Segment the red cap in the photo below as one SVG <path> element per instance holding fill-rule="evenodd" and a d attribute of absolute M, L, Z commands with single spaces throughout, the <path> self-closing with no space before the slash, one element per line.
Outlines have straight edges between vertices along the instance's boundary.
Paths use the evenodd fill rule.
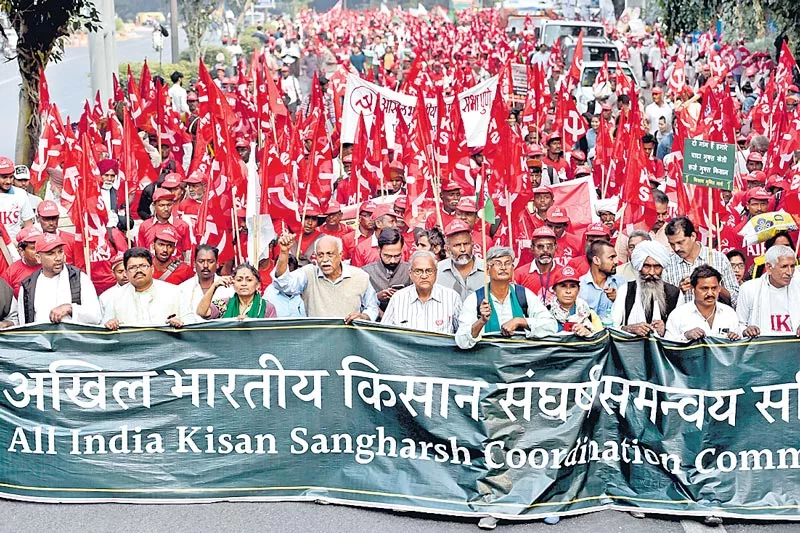
<path fill-rule="evenodd" d="M 537 143 L 532 143 L 527 146 L 527 157 L 534 157 L 543 155 L 543 150 L 541 146 Z"/>
<path fill-rule="evenodd" d="M 457 190 L 461 190 L 461 187 L 456 182 L 452 180 L 448 180 L 442 184 L 441 190 L 444 191 Z"/>
<path fill-rule="evenodd" d="M 456 209 L 457 210 L 468 213 L 477 213 L 478 209 L 474 198 L 468 196 L 466 197 L 461 197 L 458 202 Z"/>
<path fill-rule="evenodd" d="M 559 271 L 558 271 L 554 277 L 555 278 L 552 282 L 553 287 L 554 286 L 564 282 L 569 281 L 580 282 L 580 277 L 573 267 L 566 266 Z"/>
<path fill-rule="evenodd" d="M 389 168 L 390 172 L 395 171 L 402 173 L 406 172 L 405 171 L 404 165 L 399 161 L 395 160 L 390 163 Z"/>
<path fill-rule="evenodd" d="M 327 208 L 324 215 L 330 215 L 338 213 L 342 211 L 341 206 L 335 199 L 330 199 Z"/>
<path fill-rule="evenodd" d="M 14 174 L 15 170 L 15 166 L 13 162 L 9 158 L 0 156 L 0 175 L 5 175 Z"/>
<path fill-rule="evenodd" d="M 546 218 L 547 221 L 557 224 L 564 223 L 569 223 L 569 218 L 565 210 L 557 206 L 551 206 L 547 213 Z"/>
<path fill-rule="evenodd" d="M 585 231 L 583 235 L 604 236 L 610 236 L 610 229 L 603 223 L 596 222 L 589 225 Z"/>
<path fill-rule="evenodd" d="M 559 139 L 557 140 L 562 140 L 562 137 L 560 133 L 556 132 L 552 132 L 547 136 L 545 140 L 545 144 L 548 144 L 554 140 Z"/>
<path fill-rule="evenodd" d="M 191 91 L 187 93 L 187 101 L 198 101 L 198 96 L 195 92 Z"/>
<path fill-rule="evenodd" d="M 613 110 L 613 107 L 610 105 L 612 104 L 604 103 L 606 104 L 602 104 L 601 109 L 604 111 L 609 111 Z"/>
<path fill-rule="evenodd" d="M 168 173 L 165 177 L 162 183 L 161 187 L 170 189 L 175 188 L 180 186 L 182 180 L 182 176 L 177 173 Z"/>
<path fill-rule="evenodd" d="M 58 247 L 66 244 L 60 235 L 57 234 L 45 233 L 36 240 L 35 251 L 37 253 L 49 252 Z"/>
<path fill-rule="evenodd" d="M 471 232 L 471 230 L 465 222 L 460 219 L 454 219 L 451 223 L 446 226 L 445 231 L 445 236 L 450 236 L 458 233 L 467 232 Z"/>
<path fill-rule="evenodd" d="M 754 200 L 770 200 L 774 197 L 768 192 L 764 188 L 758 187 L 749 190 L 746 196 L 747 201 Z"/>
<path fill-rule="evenodd" d="M 352 163 L 352 154 L 350 153 L 343 156 L 342 157 L 342 162 L 345 163 Z"/>
<path fill-rule="evenodd" d="M 543 185 L 539 185 L 541 186 L 535 187 L 532 191 L 534 195 L 539 194 L 548 194 L 553 195 L 553 191 L 550 187 Z"/>
<path fill-rule="evenodd" d="M 165 189 L 159 188 L 155 190 L 152 198 L 152 202 L 154 203 L 163 199 L 174 200 L 173 194 Z"/>
<path fill-rule="evenodd" d="M 765 187 L 768 188 L 773 187 L 777 187 L 781 188 L 785 190 L 789 189 L 790 185 L 788 181 L 783 179 L 779 174 L 774 174 L 767 179 Z"/>
<path fill-rule="evenodd" d="M 761 154 L 758 152 L 750 152 L 748 156 L 747 157 L 747 161 L 750 162 L 750 161 L 757 162 L 763 162 L 763 158 Z"/>
<path fill-rule="evenodd" d="M 765 172 L 759 170 L 751 173 L 744 176 L 745 181 L 750 181 L 762 183 L 766 182 L 767 177 Z"/>
<path fill-rule="evenodd" d="M 586 175 L 590 175 L 592 172 L 588 165 L 580 165 L 575 169 L 574 174 L 575 177 Z"/>
<path fill-rule="evenodd" d="M 370 213 L 374 212 L 377 207 L 376 203 L 372 200 L 368 200 L 370 201 L 363 202 L 359 208 L 359 212 L 365 212 Z"/>
<path fill-rule="evenodd" d="M 321 212 L 320 208 L 314 205 L 308 205 L 305 209 L 305 218 L 315 218 L 323 216 Z"/>
<path fill-rule="evenodd" d="M 663 94 L 663 89 L 662 91 L 661 87 L 655 86 L 657 87 L 653 87 L 651 92 L 653 95 L 658 94 Z"/>
<path fill-rule="evenodd" d="M 187 184 L 193 184 L 202 183 L 205 181 L 203 176 L 199 171 L 195 171 L 189 175 L 183 182 Z"/>
<path fill-rule="evenodd" d="M 172 243 L 176 245 L 179 239 L 178 238 L 177 232 L 173 226 L 169 224 L 164 225 L 159 225 L 159 226 L 154 235 L 154 239 L 158 239 L 163 241 Z"/>
<path fill-rule="evenodd" d="M 238 136 L 235 141 L 235 145 L 237 148 L 240 147 L 248 147 L 250 146 L 250 142 L 246 137 L 242 136 Z"/>
<path fill-rule="evenodd" d="M 556 239 L 557 237 L 553 231 L 547 226 L 541 226 L 535 230 L 532 234 L 532 240 L 534 241 L 537 239 L 545 238 L 549 238 Z"/>
<path fill-rule="evenodd" d="M 407 197 L 405 196 L 399 196 L 394 202 L 394 207 L 398 209 L 403 210 L 407 209 Z"/>
<path fill-rule="evenodd" d="M 43 200 L 37 207 L 37 214 L 42 217 L 50 217 L 61 216 L 57 205 L 54 201 L 50 200 Z"/>
<path fill-rule="evenodd" d="M 43 234 L 42 230 L 36 226 L 32 225 L 21 229 L 16 236 L 17 243 L 30 242 L 36 242 Z"/>
<path fill-rule="evenodd" d="M 124 261 L 124 252 L 117 252 L 109 261 L 110 265 L 112 268 L 117 264 Z"/>
<path fill-rule="evenodd" d="M 397 215 L 394 211 L 392 205 L 388 204 L 381 204 L 372 212 L 371 219 L 374 221 L 386 215 L 397 217 Z"/>
<path fill-rule="evenodd" d="M 586 161 L 586 154 L 581 150 L 576 149 L 571 152 L 571 157 L 577 161 L 584 162 Z"/>

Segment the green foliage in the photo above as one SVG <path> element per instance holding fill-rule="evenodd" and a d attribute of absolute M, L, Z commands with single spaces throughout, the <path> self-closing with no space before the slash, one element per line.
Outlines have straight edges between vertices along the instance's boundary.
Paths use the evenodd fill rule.
<path fill-rule="evenodd" d="M 184 29 L 186 33 L 189 46 L 191 60 L 196 62 L 202 54 L 203 44 L 212 20 L 213 13 L 217 7 L 217 3 L 213 0 L 182 0 L 179 4 L 180 13 L 184 22 Z"/>
<path fill-rule="evenodd" d="M 230 55 L 226 48 L 222 46 L 214 45 L 205 47 L 203 51 L 203 61 L 210 70 L 217 63 L 216 58 L 217 54 L 221 52 L 225 55 L 225 63 L 230 64 Z M 192 62 L 190 50 L 183 50 L 180 54 L 180 61 Z"/>
<path fill-rule="evenodd" d="M 176 70 L 184 74 L 184 86 L 188 85 L 189 80 L 198 76 L 198 64 L 187 61 L 181 61 L 178 63 L 161 63 L 149 62 L 148 65 L 153 75 L 159 74 L 169 81 L 169 76 Z M 118 77 L 121 83 L 126 83 L 128 65 L 130 65 L 131 71 L 137 82 L 140 78 L 144 63 L 140 62 L 126 63 L 119 63 L 119 68 Z"/>

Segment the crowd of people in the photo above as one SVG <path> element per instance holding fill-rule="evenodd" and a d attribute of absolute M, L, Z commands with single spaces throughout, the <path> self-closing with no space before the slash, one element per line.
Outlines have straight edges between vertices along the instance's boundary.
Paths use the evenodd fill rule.
<path fill-rule="evenodd" d="M 726 44 L 710 33 L 666 43 L 656 30 L 639 37 L 609 30 L 631 67 L 635 81 L 608 69 L 597 76 L 584 129 L 577 138 L 564 128 L 560 95 L 570 88 L 570 74 L 553 47 L 538 47 L 528 24 L 522 33 L 506 32 L 492 10 L 460 13 L 455 24 L 445 16 L 339 12 L 320 15 L 304 11 L 297 20 L 282 19 L 258 30 L 262 44 L 251 67 L 216 65 L 212 89 L 202 78 L 186 91 L 181 73 L 173 73 L 169 91 L 155 79 L 140 79 L 140 94 L 165 89 L 167 112 L 152 124 L 180 128 L 156 133 L 146 122 L 128 130 L 129 111 L 147 109 L 147 96 L 136 104 L 132 86 L 94 126 L 78 123 L 73 147 L 92 135 L 110 142 L 82 146 L 96 179 L 104 233 L 90 236 L 92 223 L 75 216 L 76 203 L 68 190 L 70 160 L 37 160 L 31 169 L 0 157 L 0 213 L 3 230 L 0 309 L 3 328 L 39 322 L 99 324 L 107 328 L 160 325 L 177 327 L 209 320 L 305 317 L 337 317 L 453 335 L 458 346 L 468 350 L 488 334 L 540 337 L 561 334 L 589 337 L 611 326 L 633 334 L 686 342 L 709 336 L 735 340 L 763 335 L 800 335 L 800 316 L 791 303 L 800 293 L 796 268 L 796 226 L 774 234 L 765 242 L 746 247 L 738 231 L 753 217 L 797 206 L 796 152 L 781 130 L 794 119 L 800 92 L 794 82 L 795 71 L 782 72 L 787 46 L 780 58 L 750 53 L 742 43 Z M 505 160 L 515 157 L 472 146 L 462 153 L 466 180 L 453 169 L 431 181 L 396 145 L 383 150 L 379 182 L 360 185 L 358 143 L 339 143 L 344 76 L 351 72 L 388 88 L 449 96 L 500 73 L 513 61 L 541 69 L 543 83 L 530 82 L 524 102 L 508 96 L 505 131 L 523 151 L 522 188 L 513 189 L 518 207 L 484 221 L 488 192 L 476 184 L 481 177 L 510 199 L 511 187 L 499 185 Z M 292 214 L 267 209 L 278 235 L 262 250 L 247 252 L 248 233 L 241 183 L 273 179 L 270 152 L 293 160 L 297 203 Z M 737 143 L 734 190 L 717 192 L 703 208 L 691 205 L 706 194 L 682 185 L 678 156 L 684 139 L 694 135 L 720 142 Z M 583 178 L 591 180 L 591 218 L 581 225 L 557 199 L 557 186 Z M 226 100 L 232 119 L 222 124 L 229 135 L 215 138 L 205 133 L 216 95 Z M 124 128 L 123 150 L 144 153 L 151 179 L 114 145 L 114 122 Z M 216 193 L 214 164 L 245 179 L 222 182 L 234 193 Z M 424 197 L 434 207 L 420 218 L 416 191 L 420 181 L 430 181 Z M 278 93 L 259 101 L 258 75 Z M 44 194 L 33 194 L 32 175 L 37 172 Z M 261 130 L 261 111 L 267 107 L 271 129 Z M 313 79 L 309 94 L 301 89 L 299 76 Z M 101 241 L 109 257 L 100 257 L 92 247 Z M 441 37 L 424 50 L 421 45 L 435 33 Z M 641 152 L 642 173 L 630 171 Z M 135 167 L 141 176 L 123 188 Z M 325 158 L 332 164 L 328 173 L 316 161 Z M 269 187 L 259 182 L 263 205 Z M 206 239 L 210 226 L 218 228 L 214 239 Z M 73 234 L 63 227 L 70 222 L 79 226 Z M 259 104 L 251 122 L 248 105 Z"/>

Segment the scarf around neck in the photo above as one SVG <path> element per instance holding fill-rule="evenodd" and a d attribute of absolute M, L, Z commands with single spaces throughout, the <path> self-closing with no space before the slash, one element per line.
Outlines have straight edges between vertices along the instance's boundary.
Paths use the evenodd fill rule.
<path fill-rule="evenodd" d="M 266 311 L 266 303 L 260 295 L 256 292 L 249 308 L 246 314 L 247 318 L 263 318 Z M 234 295 L 230 299 L 222 318 L 237 318 L 241 315 L 240 308 L 240 300 L 238 295 Z"/>

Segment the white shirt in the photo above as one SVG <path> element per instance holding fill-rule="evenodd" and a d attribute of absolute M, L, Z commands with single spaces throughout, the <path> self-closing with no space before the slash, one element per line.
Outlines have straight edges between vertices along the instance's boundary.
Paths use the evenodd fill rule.
<path fill-rule="evenodd" d="M 137 292 L 132 284 L 125 285 L 111 306 L 105 310 L 103 317 L 103 324 L 112 319 L 117 319 L 121 326 L 137 327 L 142 326 L 163 326 L 167 324 L 167 319 L 172 315 L 178 316 L 180 312 L 179 297 L 179 290 L 178 286 L 159 280 L 153 279 L 151 287 L 144 291 Z"/>
<path fill-rule="evenodd" d="M 645 109 L 645 114 L 649 122 L 649 132 L 654 135 L 658 132 L 658 126 L 660 117 L 665 116 L 668 132 L 671 132 L 672 128 L 672 119 L 673 111 L 672 106 L 662 100 L 662 105 L 658 106 L 655 102 L 650 103 Z"/>
<path fill-rule="evenodd" d="M 524 332 L 527 338 L 541 337 L 556 334 L 558 328 L 557 323 L 551 314 L 533 292 L 526 288 L 525 290 L 528 307 L 528 314 L 526 318 L 529 328 Z M 485 332 L 485 325 L 477 337 L 472 337 L 471 328 L 478 318 L 476 293 L 472 292 L 465 299 L 459 318 L 459 326 L 455 338 L 457 345 L 463 349 L 469 349 L 479 342 Z M 504 301 L 500 301 L 490 293 L 492 304 L 497 315 L 499 326 L 514 318 L 511 302 L 511 291 L 506 297 Z"/>
<path fill-rule="evenodd" d="M 72 300 L 67 268 L 66 267 L 56 276 L 49 278 L 42 273 L 37 277 L 34 299 L 34 310 L 35 314 L 33 322 L 50 322 L 50 313 L 54 308 L 64 304 L 71 304 Z M 80 272 L 81 304 L 72 304 L 72 317 L 67 317 L 62 321 L 67 322 L 87 324 L 99 324 L 101 315 L 100 305 L 93 282 L 85 273 Z M 24 305 L 25 288 L 21 286 L 19 293 L 19 316 L 20 324 L 26 324 L 26 319 Z"/>
<path fill-rule="evenodd" d="M 699 312 L 695 302 L 689 302 L 680 305 L 670 313 L 666 326 L 665 339 L 680 342 L 688 342 L 684 334 L 688 331 L 700 327 L 708 337 L 727 338 L 729 332 L 735 332 L 741 334 L 742 330 L 736 312 L 728 305 L 718 302 L 710 328 L 704 316 Z"/>
<path fill-rule="evenodd" d="M 740 322 L 745 326 L 758 326 L 761 335 L 793 335 L 800 325 L 792 323 L 789 303 L 790 299 L 790 287 L 776 288 L 767 280 L 757 279 L 747 281 L 741 285 L 737 305 L 737 312 Z M 756 313 L 756 309 L 759 305 L 759 299 L 763 302 L 769 302 L 768 308 Z M 759 289 L 766 290 L 768 295 L 759 295 Z M 798 283 L 797 279 L 792 281 L 793 285 Z M 793 305 L 799 305 L 796 300 Z"/>
<path fill-rule="evenodd" d="M 204 322 L 203 318 L 196 314 L 197 307 L 206 292 L 200 287 L 198 277 L 194 276 L 178 285 L 180 304 L 180 312 L 177 318 L 187 324 Z M 219 286 L 215 292 L 214 299 L 223 299 L 232 297 L 235 293 L 233 287 L 229 287 Z M 214 281 L 217 281 L 220 277 L 215 274 Z"/>
<path fill-rule="evenodd" d="M 105 315 L 107 309 L 113 305 L 113 301 L 118 298 L 122 291 L 125 285 L 116 284 L 108 289 L 99 296 L 99 300 L 101 309 L 101 316 Z"/>
<path fill-rule="evenodd" d="M 433 284 L 429 299 L 423 303 L 419 298 L 416 287 L 412 285 L 399 290 L 391 297 L 381 322 L 381 324 L 399 326 L 424 331 L 448 334 L 453 334 L 457 331 L 459 324 L 458 318 L 461 313 L 462 305 L 460 295 L 453 290 L 439 285 Z"/>
<path fill-rule="evenodd" d="M 168 91 L 168 95 L 171 99 L 171 104 L 174 111 L 178 113 L 188 113 L 189 111 L 187 97 L 187 91 L 179 84 L 177 83 L 172 85 Z"/>
<path fill-rule="evenodd" d="M 12 186 L 8 193 L 0 193 L 0 223 L 4 224 L 7 231 L 13 240 L 21 229 L 24 221 L 32 220 L 35 215 L 28 199 L 28 193 L 22 189 Z"/>

